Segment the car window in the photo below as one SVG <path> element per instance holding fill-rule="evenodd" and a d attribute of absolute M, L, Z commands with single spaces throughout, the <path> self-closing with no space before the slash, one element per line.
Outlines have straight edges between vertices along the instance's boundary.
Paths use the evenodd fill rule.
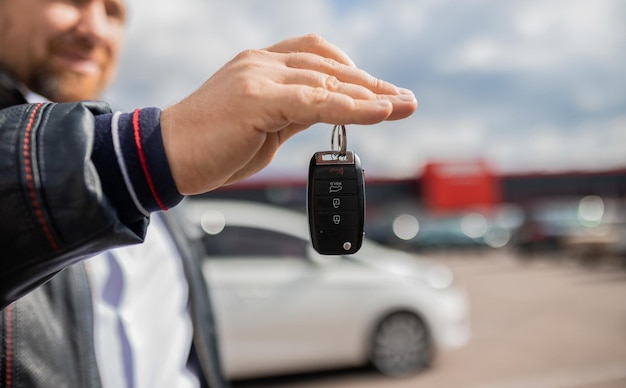
<path fill-rule="evenodd" d="M 302 257 L 306 256 L 308 242 L 300 238 L 269 230 L 250 227 L 241 227 L 227 226 L 219 234 L 207 234 L 202 238 L 205 253 L 211 258 L 235 256 L 240 257 L 272 257 L 272 258 L 297 256 Z"/>

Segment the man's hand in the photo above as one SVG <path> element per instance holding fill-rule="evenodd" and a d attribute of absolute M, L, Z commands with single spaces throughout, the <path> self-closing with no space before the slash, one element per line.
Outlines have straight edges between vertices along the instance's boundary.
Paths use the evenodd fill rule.
<path fill-rule="evenodd" d="M 162 134 L 169 163 L 179 192 L 186 195 L 207 192 L 223 185 L 233 183 L 257 172 L 270 163 L 279 147 L 293 135 L 318 122 L 333 124 L 372 124 L 387 120 L 403 119 L 413 113 L 417 107 L 417 101 L 411 92 L 375 78 L 356 67 L 345 53 L 316 35 L 307 36 L 286 40 L 262 50 L 250 50 L 242 52 L 218 71 L 195 92 L 184 100 L 164 110 L 161 117 Z"/>

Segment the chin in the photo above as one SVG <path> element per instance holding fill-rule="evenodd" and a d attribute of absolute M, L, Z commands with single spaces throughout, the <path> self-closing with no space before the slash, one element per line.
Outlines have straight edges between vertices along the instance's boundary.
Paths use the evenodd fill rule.
<path fill-rule="evenodd" d="M 40 94 L 55 102 L 71 102 L 97 99 L 104 87 L 102 77 L 98 77 L 72 72 L 64 72 L 64 73 L 46 77 L 38 82 L 38 87 L 33 89 Z"/>

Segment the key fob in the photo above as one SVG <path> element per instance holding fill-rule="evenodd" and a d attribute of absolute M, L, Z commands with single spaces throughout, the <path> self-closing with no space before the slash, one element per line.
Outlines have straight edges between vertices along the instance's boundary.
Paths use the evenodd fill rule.
<path fill-rule="evenodd" d="M 344 156 L 339 156 L 336 151 L 325 151 L 315 153 L 310 162 L 307 189 L 307 208 L 312 244 L 315 250 L 324 255 L 330 255 L 353 254 L 361 248 L 364 233 L 365 205 L 365 196 L 364 175 L 359 157 L 352 151 L 348 150 Z"/>

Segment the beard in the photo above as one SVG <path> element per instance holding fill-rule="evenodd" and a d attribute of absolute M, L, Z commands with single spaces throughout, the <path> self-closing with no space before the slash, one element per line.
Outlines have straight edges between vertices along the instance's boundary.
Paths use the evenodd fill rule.
<path fill-rule="evenodd" d="M 87 75 L 63 69 L 57 69 L 44 65 L 35 71 L 29 86 L 35 92 L 45 97 L 54 102 L 71 102 L 96 99 L 102 92 L 106 83 L 101 76 Z"/>
<path fill-rule="evenodd" d="M 108 52 L 106 48 L 83 36 L 76 36 L 70 33 L 65 33 L 51 40 L 48 45 L 46 55 L 33 66 L 28 86 L 34 91 L 54 102 L 71 102 L 97 99 L 104 89 L 109 83 L 115 71 L 116 63 L 116 56 Z M 97 67 L 97 71 L 81 71 L 68 65 L 67 58 L 75 55 L 79 57 L 91 58 Z"/>

